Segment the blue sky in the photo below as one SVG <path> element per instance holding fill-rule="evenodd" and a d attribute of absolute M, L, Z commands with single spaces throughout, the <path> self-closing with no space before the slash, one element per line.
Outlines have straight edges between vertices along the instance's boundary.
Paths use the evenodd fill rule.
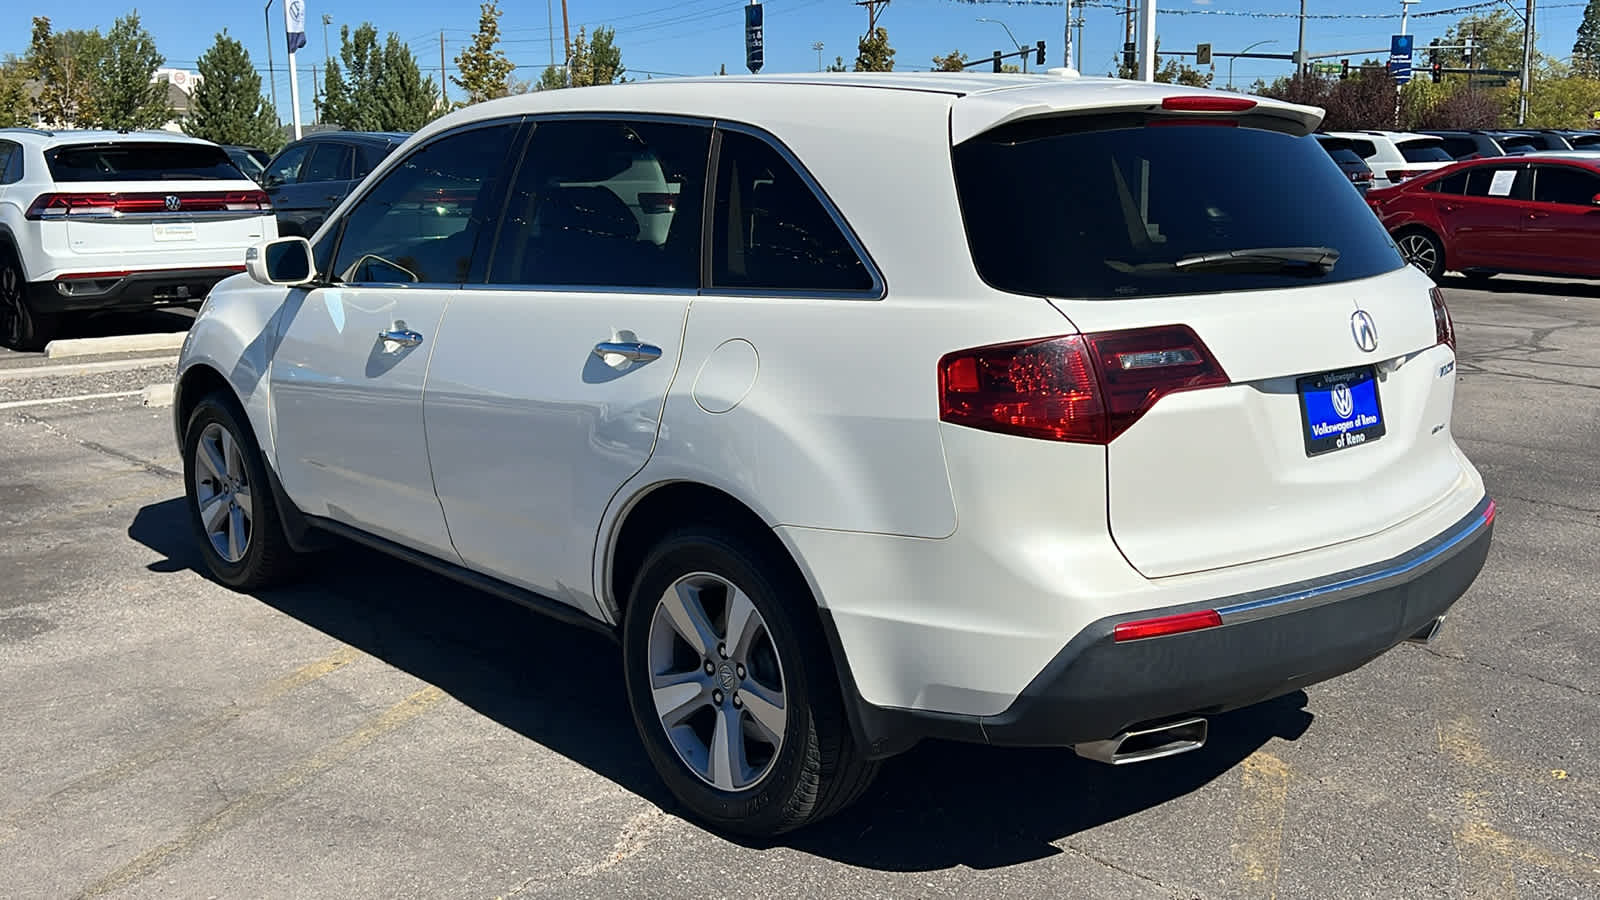
<path fill-rule="evenodd" d="M 713 73 L 724 63 L 730 73 L 744 72 L 742 0 L 568 0 L 573 31 L 580 25 L 615 27 L 625 66 L 636 76 Z M 1000 19 L 1022 44 L 1046 40 L 1048 65 L 1060 65 L 1064 11 L 1058 0 L 893 0 L 879 18 L 897 52 L 897 69 L 927 69 L 932 56 L 959 49 L 974 57 L 1010 47 L 1004 28 L 978 18 Z M 329 36 L 336 54 L 339 25 L 372 21 L 381 32 L 395 31 L 415 50 L 424 69 L 438 77 L 440 31 L 444 33 L 448 68 L 476 28 L 478 8 L 472 1 L 437 5 L 355 0 L 307 0 L 308 44 L 297 56 L 304 118 L 311 120 L 311 65 L 322 65 L 322 13 L 333 15 Z M 1237 51 L 1256 41 L 1274 41 L 1257 52 L 1293 52 L 1297 39 L 1300 0 L 1159 0 L 1158 32 L 1163 48 L 1191 50 L 1197 42 L 1210 41 L 1217 51 Z M 852 60 L 867 14 L 850 0 L 767 0 L 766 5 L 766 72 L 816 70 L 819 59 L 811 44 L 822 41 L 825 62 L 839 56 Z M 195 4 L 178 0 L 144 0 L 136 6 L 170 65 L 190 69 L 222 28 L 245 42 L 255 64 L 266 74 L 267 57 L 261 0 L 237 4 Z M 1383 48 L 1398 27 L 1399 0 L 1307 0 L 1307 14 L 1340 17 L 1308 20 L 1306 41 L 1309 52 Z M 509 57 L 520 66 L 518 77 L 534 79 L 551 58 L 550 20 L 558 49 L 561 41 L 561 0 L 505 0 L 501 26 Z M 49 13 L 56 28 L 109 28 L 114 18 L 134 8 L 128 0 L 79 0 L 68 7 L 54 7 L 40 0 L 13 0 L 0 16 L 0 54 L 25 52 L 33 15 Z M 1104 74 L 1113 67 L 1123 38 L 1120 0 L 1090 0 L 1084 8 L 1083 67 L 1087 74 Z M 1541 0 L 1538 23 L 1541 50 L 1559 57 L 1568 56 L 1583 9 L 1583 0 Z M 1427 13 L 1478 5 L 1482 0 L 1424 0 L 1413 6 L 1410 30 L 1423 44 L 1459 18 L 1459 13 L 1429 17 Z M 272 0 L 271 21 L 279 107 L 287 119 L 289 100 L 283 40 L 282 0 Z M 1241 85 L 1287 73 L 1289 63 L 1271 60 L 1238 60 L 1233 77 Z M 1217 65 L 1218 85 L 1227 79 L 1227 61 Z"/>

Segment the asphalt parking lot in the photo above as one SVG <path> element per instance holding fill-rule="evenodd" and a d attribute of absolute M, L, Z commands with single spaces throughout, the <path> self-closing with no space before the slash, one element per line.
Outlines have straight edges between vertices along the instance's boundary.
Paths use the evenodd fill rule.
<path fill-rule="evenodd" d="M 1113 769 L 1058 751 L 1021 751 L 929 743 L 889 763 L 869 795 L 839 818 L 771 845 L 732 844 L 680 818 L 647 764 L 627 716 L 616 649 L 605 641 L 356 548 L 329 555 L 302 586 L 255 596 L 231 594 L 198 574 L 168 413 L 130 396 L 35 403 L 132 389 L 170 371 L 164 361 L 50 377 L 0 368 L 0 897 L 724 897 L 1593 897 L 1600 893 L 1600 625 L 1600 286 L 1496 279 L 1486 291 L 1446 288 L 1461 340 L 1455 431 L 1500 504 L 1496 543 L 1485 572 L 1430 647 L 1403 646 L 1356 673 L 1214 721 L 1207 748 L 1172 760 Z"/>

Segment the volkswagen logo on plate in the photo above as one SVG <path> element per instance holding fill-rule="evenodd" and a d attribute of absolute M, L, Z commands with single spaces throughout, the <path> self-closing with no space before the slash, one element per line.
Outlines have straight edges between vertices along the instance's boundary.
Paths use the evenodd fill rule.
<path fill-rule="evenodd" d="M 181 207 L 181 200 L 179 196 L 175 195 L 167 195 L 164 200 L 165 208 L 169 211 L 178 211 Z"/>
<path fill-rule="evenodd" d="M 1378 347 L 1378 336 L 1375 324 L 1371 316 L 1363 310 L 1358 310 L 1352 315 L 1351 320 L 1352 335 L 1356 344 L 1363 352 L 1374 352 Z"/>
<path fill-rule="evenodd" d="M 1354 403 L 1352 394 L 1347 384 L 1341 383 L 1335 385 L 1331 393 L 1331 400 L 1335 413 L 1342 419 L 1349 419 L 1353 411 Z"/>

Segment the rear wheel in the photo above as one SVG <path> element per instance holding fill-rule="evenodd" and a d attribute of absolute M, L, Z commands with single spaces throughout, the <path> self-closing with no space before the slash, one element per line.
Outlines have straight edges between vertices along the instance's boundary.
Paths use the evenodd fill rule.
<path fill-rule="evenodd" d="M 7 246 L 0 246 L 0 343 L 14 350 L 31 351 L 42 349 L 53 337 L 58 321 L 56 317 L 34 311 L 26 298 L 25 277 L 14 250 Z"/>
<path fill-rule="evenodd" d="M 808 589 L 759 548 L 731 534 L 712 529 L 688 529 L 667 536 L 648 557 L 632 591 L 623 630 L 624 665 L 630 707 L 650 759 L 670 790 L 697 817 L 725 831 L 758 836 L 776 835 L 822 819 L 854 801 L 871 782 L 878 764 L 861 758 L 844 717 L 843 703 Z"/>
<path fill-rule="evenodd" d="M 1445 272 L 1445 250 L 1438 238 L 1430 232 L 1419 229 L 1413 229 L 1399 233 L 1395 238 L 1404 260 L 1437 281 Z"/>

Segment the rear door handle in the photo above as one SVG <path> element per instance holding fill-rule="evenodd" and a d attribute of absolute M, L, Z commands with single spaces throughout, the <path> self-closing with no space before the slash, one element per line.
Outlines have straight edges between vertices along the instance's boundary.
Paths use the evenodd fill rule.
<path fill-rule="evenodd" d="M 636 342 L 603 342 L 596 344 L 593 350 L 593 354 L 603 359 L 608 356 L 616 355 L 633 362 L 640 362 L 658 359 L 662 354 L 662 349 L 649 343 Z"/>

